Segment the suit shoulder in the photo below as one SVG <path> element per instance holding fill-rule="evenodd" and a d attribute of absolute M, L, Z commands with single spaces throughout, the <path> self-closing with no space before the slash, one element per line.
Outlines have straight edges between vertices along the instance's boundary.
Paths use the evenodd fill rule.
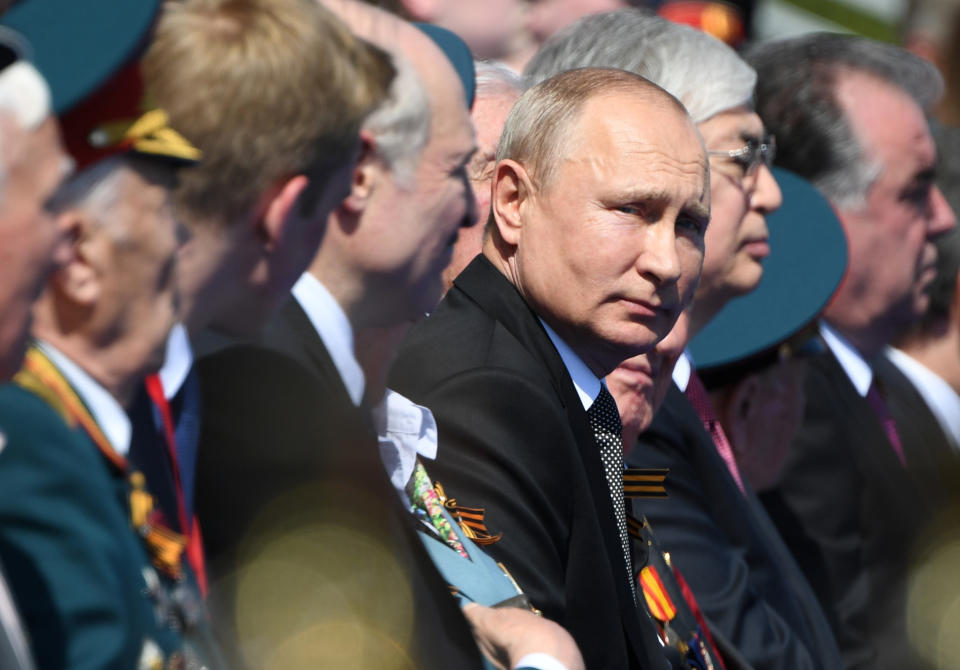
<path fill-rule="evenodd" d="M 548 374 L 523 343 L 502 324 L 461 295 L 458 300 L 449 296 L 438 309 L 427 318 L 415 325 L 402 344 L 390 375 L 390 386 L 401 392 L 416 394 L 431 390 L 453 377 L 482 369 L 501 370 L 505 375 L 537 380 L 539 384 L 549 380 Z"/>

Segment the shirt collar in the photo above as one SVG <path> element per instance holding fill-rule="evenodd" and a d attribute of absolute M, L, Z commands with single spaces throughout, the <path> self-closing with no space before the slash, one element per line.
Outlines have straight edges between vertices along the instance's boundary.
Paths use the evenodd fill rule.
<path fill-rule="evenodd" d="M 123 408 L 111 394 L 79 366 L 49 343 L 41 341 L 37 344 L 42 351 L 58 369 L 70 384 L 89 410 L 93 418 L 117 453 L 125 457 L 129 451 L 132 430 L 130 420 Z"/>
<path fill-rule="evenodd" d="M 364 372 L 355 357 L 353 329 L 345 313 L 337 301 L 321 282 L 308 273 L 303 273 L 292 289 L 293 295 L 304 311 L 327 349 L 354 404 L 359 407 L 363 397 L 365 386 Z"/>
<path fill-rule="evenodd" d="M 585 410 L 588 410 L 600 393 L 602 382 L 600 378 L 596 377 L 583 361 L 555 332 L 552 328 L 541 319 L 539 319 L 547 334 L 557 351 L 574 384 L 576 390 Z"/>
<path fill-rule="evenodd" d="M 405 498 L 405 488 L 413 473 L 418 456 L 431 460 L 436 458 L 438 441 L 436 422 L 430 410 L 414 403 L 397 392 L 387 389 L 384 399 L 372 410 L 374 425 L 377 431 L 381 458 L 395 488 L 401 496 Z"/>
<path fill-rule="evenodd" d="M 840 364 L 849 379 L 861 397 L 866 397 L 873 380 L 873 372 L 870 366 L 850 342 L 823 320 L 819 324 L 819 332 L 825 343 Z"/>
<path fill-rule="evenodd" d="M 676 361 L 672 374 L 673 381 L 682 393 L 686 391 L 693 369 L 693 361 L 692 356 L 688 349 L 685 349 L 680 357 Z"/>
<path fill-rule="evenodd" d="M 174 398 L 182 386 L 188 374 L 193 363 L 193 352 L 186 329 L 182 323 L 176 323 L 173 328 L 167 340 L 164 363 L 158 374 L 167 400 Z"/>
<path fill-rule="evenodd" d="M 888 357 L 912 383 L 940 424 L 944 432 L 956 448 L 960 448 L 960 396 L 944 379 L 924 365 L 901 350 L 888 347 L 885 353 Z"/>

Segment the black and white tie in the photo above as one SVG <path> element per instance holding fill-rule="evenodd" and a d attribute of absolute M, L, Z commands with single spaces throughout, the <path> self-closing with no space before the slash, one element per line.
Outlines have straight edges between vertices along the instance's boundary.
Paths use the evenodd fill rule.
<path fill-rule="evenodd" d="M 628 579 L 636 603 L 635 587 L 632 573 L 632 565 L 625 509 L 623 486 L 623 467 L 622 424 L 616 404 L 605 385 L 601 385 L 600 393 L 587 412 L 590 423 L 600 455 L 609 489 L 615 517 L 620 536 Z"/>

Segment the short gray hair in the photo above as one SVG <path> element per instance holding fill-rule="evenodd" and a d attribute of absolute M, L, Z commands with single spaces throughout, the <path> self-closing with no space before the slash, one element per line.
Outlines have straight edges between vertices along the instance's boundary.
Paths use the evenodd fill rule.
<path fill-rule="evenodd" d="M 817 33 L 763 44 L 748 51 L 745 56 L 758 71 L 757 110 L 766 125 L 777 137 L 777 164 L 796 172 L 810 181 L 839 208 L 862 206 L 871 186 L 883 167 L 868 159 L 835 95 L 836 82 L 843 73 L 858 72 L 875 77 L 904 92 L 926 112 L 941 97 L 944 87 L 942 78 L 933 65 L 898 47 L 855 36 L 829 33 Z"/>
<path fill-rule="evenodd" d="M 529 85 L 535 84 L 559 72 L 580 67 L 610 67 L 629 71 L 642 76 L 665 89 L 684 104 L 695 123 L 700 123 L 720 112 L 742 106 L 751 106 L 757 75 L 729 46 L 704 32 L 668 21 L 648 11 L 628 8 L 585 17 L 547 40 L 525 69 L 525 76 Z"/>
<path fill-rule="evenodd" d="M 413 177 L 416 163 L 429 138 L 431 118 L 428 96 L 421 78 L 406 58 L 396 53 L 392 56 L 396 73 L 384 102 L 367 118 L 362 127 L 374 135 L 376 154 L 387 164 L 400 184 L 408 184 Z"/>
<path fill-rule="evenodd" d="M 534 182 L 542 189 L 547 188 L 562 157 L 561 147 L 568 145 L 560 139 L 567 135 L 571 124 L 578 119 L 584 105 L 591 99 L 599 95 L 629 92 L 673 106 L 686 117 L 684 106 L 668 93 L 644 78 L 626 71 L 612 68 L 580 68 L 559 73 L 529 89 L 516 101 L 506 119 L 497 150 L 497 162 L 508 158 L 522 163 Z"/>
<path fill-rule="evenodd" d="M 49 206 L 52 212 L 59 214 L 69 209 L 82 209 L 89 212 L 99 220 L 105 219 L 118 199 L 118 182 L 126 160 L 121 156 L 111 156 L 73 175 L 62 183 L 52 198 Z"/>
<path fill-rule="evenodd" d="M 502 62 L 490 60 L 474 61 L 476 88 L 475 98 L 496 96 L 502 94 L 514 94 L 518 96 L 524 91 L 524 85 L 522 77 Z"/>

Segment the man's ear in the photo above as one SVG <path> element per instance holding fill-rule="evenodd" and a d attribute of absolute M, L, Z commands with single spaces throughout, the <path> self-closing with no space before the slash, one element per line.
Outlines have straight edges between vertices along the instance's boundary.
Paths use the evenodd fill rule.
<path fill-rule="evenodd" d="M 86 307 L 93 307 L 102 295 L 103 287 L 102 282 L 104 267 L 108 260 L 111 242 L 108 235 L 95 231 L 96 223 L 83 210 L 67 210 L 57 216 L 56 224 L 62 238 L 57 247 L 55 261 L 59 267 L 51 279 L 57 291 L 74 303 Z"/>
<path fill-rule="evenodd" d="M 359 216 L 365 209 L 373 191 L 377 175 L 385 169 L 383 162 L 376 154 L 376 143 L 371 133 L 363 129 L 360 133 L 360 148 L 358 157 L 354 167 L 349 193 L 341 204 L 342 208 L 352 215 Z"/>
<path fill-rule="evenodd" d="M 272 252 L 283 237 L 285 225 L 294 211 L 302 194 L 309 185 L 309 178 L 302 174 L 297 175 L 278 183 L 268 194 L 263 215 L 256 218 L 255 222 L 265 250 Z"/>
<path fill-rule="evenodd" d="M 533 188 L 530 178 L 524 167 L 516 161 L 506 159 L 500 161 L 495 168 L 492 185 L 491 200 L 491 209 L 495 225 L 502 240 L 511 247 L 519 244 L 520 232 L 522 225 L 522 208 L 533 194 Z"/>

